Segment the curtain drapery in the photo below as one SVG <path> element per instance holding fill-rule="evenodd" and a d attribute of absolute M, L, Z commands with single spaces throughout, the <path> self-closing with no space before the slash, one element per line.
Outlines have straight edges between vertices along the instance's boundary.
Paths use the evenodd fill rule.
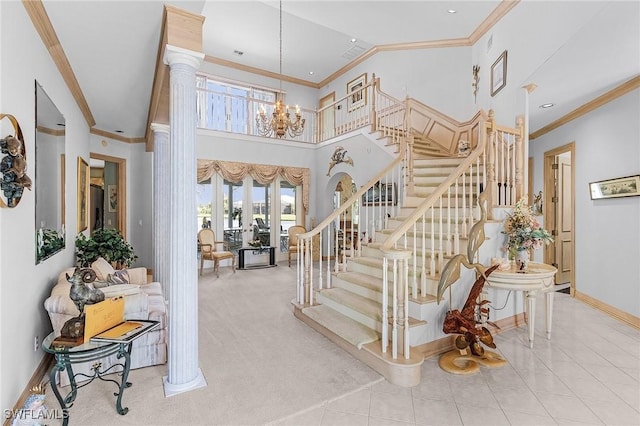
<path fill-rule="evenodd" d="M 197 179 L 198 183 L 209 179 L 214 173 L 218 173 L 226 180 L 233 183 L 241 182 L 248 175 L 261 184 L 270 184 L 279 176 L 292 184 L 302 186 L 303 205 L 305 212 L 308 212 L 309 198 L 309 194 L 310 172 L 308 168 L 291 167 L 268 165 L 212 160 L 208 160 L 198 159 L 197 168 Z"/>

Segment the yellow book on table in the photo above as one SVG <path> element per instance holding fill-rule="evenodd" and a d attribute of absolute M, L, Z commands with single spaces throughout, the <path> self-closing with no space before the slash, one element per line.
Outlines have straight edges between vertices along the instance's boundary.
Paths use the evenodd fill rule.
<path fill-rule="evenodd" d="M 84 311 L 85 318 L 84 323 L 84 340 L 86 344 L 93 336 L 108 339 L 115 339 L 126 336 L 127 334 L 136 329 L 142 327 L 143 324 L 133 321 L 124 321 L 124 298 L 120 297 L 115 297 L 95 304 L 85 306 Z"/>

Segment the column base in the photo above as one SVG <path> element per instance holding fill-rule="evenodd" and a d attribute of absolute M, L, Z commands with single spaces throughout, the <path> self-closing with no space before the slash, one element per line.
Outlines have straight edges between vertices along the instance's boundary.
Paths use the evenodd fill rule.
<path fill-rule="evenodd" d="M 167 398 L 175 395 L 208 386 L 206 380 L 203 375 L 201 369 L 198 369 L 198 374 L 195 379 L 189 382 L 181 384 L 172 384 L 168 382 L 168 376 L 163 376 L 163 384 L 165 396 Z"/>

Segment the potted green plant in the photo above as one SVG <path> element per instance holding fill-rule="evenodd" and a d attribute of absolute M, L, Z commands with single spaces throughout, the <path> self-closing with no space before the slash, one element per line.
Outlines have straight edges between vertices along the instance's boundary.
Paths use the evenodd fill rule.
<path fill-rule="evenodd" d="M 88 239 L 84 234 L 79 234 L 76 238 L 76 252 L 77 264 L 82 267 L 87 267 L 101 256 L 108 262 L 112 264 L 116 269 L 120 269 L 124 267 L 129 267 L 139 257 L 135 254 L 133 246 L 127 242 L 119 231 L 115 229 L 98 229 L 93 232 Z"/>

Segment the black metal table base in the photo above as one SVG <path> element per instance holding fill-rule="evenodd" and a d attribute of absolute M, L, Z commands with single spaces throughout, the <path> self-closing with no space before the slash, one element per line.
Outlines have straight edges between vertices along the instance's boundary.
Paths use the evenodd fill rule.
<path fill-rule="evenodd" d="M 118 391 L 113 393 L 117 396 L 116 405 L 116 409 L 119 414 L 124 415 L 128 413 L 128 407 L 122 407 L 122 400 L 124 389 L 132 386 L 132 383 L 127 381 L 128 376 L 130 369 L 130 357 L 132 342 L 126 343 L 118 343 L 111 345 L 105 346 L 89 352 L 71 353 L 59 353 L 55 354 L 56 362 L 51 369 L 49 375 L 51 386 L 56 397 L 63 411 L 63 426 L 68 426 L 69 414 L 68 410 L 72 407 L 79 389 L 91 383 L 96 379 L 108 382 L 112 382 L 118 386 Z M 105 370 L 101 370 L 102 364 L 98 362 L 92 365 L 93 375 L 89 375 L 82 373 L 73 373 L 72 364 L 97 360 L 116 353 L 118 359 L 124 358 L 124 362 L 115 364 Z M 71 390 L 64 398 L 61 393 L 56 381 L 56 372 L 66 371 L 69 378 Z M 124 369 L 119 373 L 120 381 L 115 379 L 103 377 L 109 374 L 116 373 L 114 369 L 120 366 Z M 78 385 L 76 381 L 77 376 L 90 379 L 85 383 Z"/>

